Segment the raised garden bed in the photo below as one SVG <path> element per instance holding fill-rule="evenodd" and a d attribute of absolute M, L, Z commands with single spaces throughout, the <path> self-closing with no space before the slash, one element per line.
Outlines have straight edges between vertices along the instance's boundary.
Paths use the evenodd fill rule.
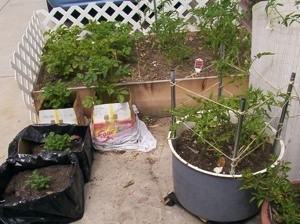
<path fill-rule="evenodd" d="M 209 95 L 212 93 L 217 94 L 217 90 L 214 85 L 217 85 L 218 79 L 214 70 L 211 66 L 213 53 L 204 49 L 203 46 L 194 47 L 195 54 L 182 66 L 171 65 L 167 63 L 154 52 L 150 52 L 150 56 L 147 60 L 152 64 L 148 69 L 145 65 L 143 59 L 149 56 L 144 56 L 146 44 L 141 43 L 140 47 L 136 53 L 140 54 L 140 58 L 133 67 L 134 78 L 128 79 L 119 84 L 128 88 L 131 95 L 131 103 L 136 105 L 142 114 L 149 115 L 155 114 L 162 115 L 170 114 L 166 110 L 170 109 L 169 105 L 170 99 L 169 94 L 169 71 L 175 67 L 176 77 L 184 79 L 179 83 L 189 87 L 189 89 L 197 94 L 205 94 Z M 32 92 L 35 88 L 36 81 L 39 75 L 41 65 L 39 60 L 41 55 L 45 40 L 43 34 L 47 30 L 54 29 L 68 21 L 73 25 L 78 25 L 82 24 L 83 18 L 89 19 L 93 19 L 89 13 L 90 10 L 101 10 L 98 6 L 91 4 L 85 10 L 74 7 L 71 8 L 67 13 L 60 9 L 52 11 L 51 14 L 41 10 L 35 12 L 32 19 L 23 41 L 19 46 L 19 51 L 14 54 L 14 58 L 12 65 L 16 72 L 17 81 L 23 92 L 23 98 L 27 107 L 30 111 L 31 118 L 33 122 L 38 122 L 36 110 L 32 96 Z M 176 10 L 180 18 L 184 18 L 184 20 L 197 20 L 194 16 L 187 12 L 189 9 L 204 5 L 205 1 L 180 1 L 172 3 L 167 10 Z M 134 29 L 146 33 L 150 31 L 150 25 L 155 21 L 150 12 L 146 12 L 138 22 L 128 19 Z M 224 94 L 233 94 L 240 93 L 240 89 L 230 80 L 224 82 Z M 197 59 L 192 57 L 204 57 L 205 66 L 200 74 L 193 73 L 194 59 Z M 153 11 L 153 6 L 145 1 L 141 1 L 137 6 L 133 6 L 130 2 L 128 3 L 133 10 L 131 14 L 140 13 L 140 7 L 145 5 Z M 178 104 L 189 100 L 188 94 L 179 94 Z M 53 17 L 56 11 L 67 16 L 58 21 Z M 194 42 L 199 44 L 199 40 L 195 37 L 191 37 L 186 40 L 189 44 Z M 80 12 L 81 16 L 77 18 L 72 17 L 72 10 L 76 10 Z M 142 25 L 140 21 L 144 21 L 142 24 L 148 23 L 147 29 Z M 247 78 L 243 81 L 244 87 L 247 86 Z M 24 49 L 24 44 L 28 45 L 30 50 Z M 83 89 L 85 87 L 73 87 L 72 89 Z M 188 27 L 192 32 L 195 27 Z M 158 68 L 163 69 L 158 72 Z M 26 70 L 22 69 L 25 65 Z M 27 56 L 23 56 L 24 52 Z M 31 64 L 27 62 L 31 60 Z M 107 20 L 112 20 L 113 17 Z M 38 90 L 35 94 L 38 94 Z"/>

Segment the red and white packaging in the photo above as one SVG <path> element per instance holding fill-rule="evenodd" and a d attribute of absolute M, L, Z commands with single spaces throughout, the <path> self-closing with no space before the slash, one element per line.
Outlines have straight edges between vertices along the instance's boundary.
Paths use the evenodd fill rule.
<path fill-rule="evenodd" d="M 196 73 L 200 73 L 201 69 L 202 71 L 203 65 L 203 60 L 201 58 L 197 58 L 195 61 L 195 63 L 194 68 Z"/>

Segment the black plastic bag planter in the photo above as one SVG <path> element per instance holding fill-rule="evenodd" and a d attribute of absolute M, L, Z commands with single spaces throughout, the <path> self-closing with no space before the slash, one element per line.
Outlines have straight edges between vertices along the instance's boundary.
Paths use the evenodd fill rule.
<path fill-rule="evenodd" d="M 41 223 L 69 223 L 81 219 L 84 213 L 84 183 L 82 173 L 78 164 L 78 160 L 74 154 L 65 154 L 64 156 L 58 155 L 52 155 L 50 159 L 46 154 L 41 154 L 29 160 L 26 159 L 30 157 L 18 158 L 8 158 L 6 162 L 0 166 L 0 222 L 5 223 Z M 52 192 L 43 196 L 26 200 L 20 200 L 16 202 L 6 202 L 3 197 L 6 188 L 13 176 L 23 171 L 32 170 L 52 166 L 54 165 L 71 165 L 71 170 L 70 175 L 67 177 L 68 181 L 68 186 L 64 189 L 56 192 Z"/>
<path fill-rule="evenodd" d="M 79 164 L 83 174 L 84 180 L 86 183 L 90 180 L 92 165 L 94 157 L 94 150 L 92 145 L 91 134 L 89 126 L 84 126 L 68 124 L 39 124 L 35 125 L 30 125 L 23 129 L 12 141 L 9 146 L 8 153 L 8 157 L 28 157 L 25 159 L 29 161 L 37 156 L 29 153 L 31 152 L 20 152 L 19 149 L 20 142 L 22 142 L 23 148 L 25 144 L 26 145 L 30 146 L 30 144 L 42 144 L 45 137 L 48 133 L 53 132 L 57 134 L 61 134 L 78 135 L 81 139 L 82 143 L 81 150 L 77 151 L 71 151 L 71 153 L 74 153 L 77 157 L 79 161 Z M 67 152 L 43 152 L 40 154 L 48 154 L 47 157 L 51 159 L 52 155 L 56 158 L 60 156 L 64 156 Z"/>

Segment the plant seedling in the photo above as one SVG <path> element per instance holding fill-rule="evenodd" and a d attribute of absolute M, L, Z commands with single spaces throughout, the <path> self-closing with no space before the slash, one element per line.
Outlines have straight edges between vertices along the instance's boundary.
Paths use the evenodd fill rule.
<path fill-rule="evenodd" d="M 30 175 L 25 182 L 26 186 L 28 186 L 36 190 L 40 190 L 49 188 L 49 183 L 51 179 L 51 176 L 45 176 L 41 174 L 39 174 L 37 170 L 33 170 L 31 177 Z"/>
<path fill-rule="evenodd" d="M 167 4 L 170 4 L 170 1 L 162 1 L 160 6 L 158 6 L 160 16 L 155 22 L 151 28 L 151 32 L 155 34 L 156 38 L 156 42 L 157 42 L 160 49 L 165 53 L 167 57 L 173 64 L 177 64 L 182 60 L 187 58 L 191 55 L 192 49 L 185 44 L 187 36 L 188 31 L 186 28 L 188 24 L 184 19 L 178 17 L 178 11 L 171 11 L 165 12 L 163 7 Z"/>
<path fill-rule="evenodd" d="M 68 151 L 70 150 L 69 146 L 70 142 L 74 139 L 73 137 L 67 134 L 62 135 L 58 134 L 53 133 L 55 132 L 50 132 L 45 138 L 44 150 L 47 151 Z"/>
<path fill-rule="evenodd" d="M 43 103 L 44 108 L 49 109 L 53 109 L 66 108 L 72 105 L 71 98 L 71 90 L 69 90 L 65 84 L 60 80 L 59 80 L 54 84 L 49 84 L 49 83 L 43 88 L 43 92 L 42 95 L 44 99 L 44 105 Z"/>

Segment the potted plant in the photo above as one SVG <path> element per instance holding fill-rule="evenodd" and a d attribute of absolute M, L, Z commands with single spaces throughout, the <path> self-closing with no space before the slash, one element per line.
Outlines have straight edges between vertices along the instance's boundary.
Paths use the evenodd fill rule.
<path fill-rule="evenodd" d="M 288 173 L 290 170 L 289 163 L 283 161 L 275 166 L 269 166 L 266 173 L 260 174 L 255 175 L 248 170 L 244 170 L 242 178 L 243 182 L 242 189 L 250 189 L 253 191 L 251 200 L 256 201 L 258 206 L 261 207 L 261 220 L 262 224 L 280 223 L 284 223 L 295 224 L 300 222 L 300 181 L 293 181 L 291 182 L 288 178 Z"/>
<path fill-rule="evenodd" d="M 42 222 L 53 223 L 62 222 L 67 223 L 75 221 L 83 217 L 84 209 L 84 185 L 82 173 L 79 167 L 78 160 L 74 154 L 66 154 L 62 156 L 57 155 L 50 158 L 47 154 L 41 154 L 34 159 L 26 160 L 23 158 L 8 158 L 6 162 L 0 166 L 0 180 L 1 184 L 0 191 L 0 219 L 6 223 L 31 223 Z"/>
<path fill-rule="evenodd" d="M 247 98 L 241 100 L 241 96 L 233 96 L 228 98 L 221 96 L 217 99 L 209 98 L 205 100 L 192 97 L 197 101 L 197 105 L 192 107 L 184 105 L 176 108 L 172 111 L 176 119 L 169 134 L 169 144 L 173 157 L 173 177 L 174 191 L 180 203 L 189 211 L 199 217 L 213 221 L 224 222 L 239 221 L 248 218 L 258 212 L 257 206 L 250 201 L 251 195 L 249 190 L 239 190 L 243 182 L 237 177 L 241 177 L 241 171 L 249 167 L 253 173 L 265 173 L 270 156 L 277 155 L 272 162 L 276 164 L 283 157 L 284 146 L 282 141 L 272 150 L 272 136 L 275 131 L 265 122 L 272 105 L 281 105 L 281 98 L 271 93 L 265 93 L 261 90 L 250 87 L 242 96 Z M 241 104 L 245 106 L 244 110 L 240 109 Z"/>
<path fill-rule="evenodd" d="M 39 125 L 30 125 L 23 129 L 13 140 L 9 145 L 8 154 L 9 158 L 25 158 L 30 161 L 36 159 L 39 155 L 44 154 L 50 158 L 58 156 L 64 156 L 69 153 L 77 155 L 80 167 L 82 171 L 85 182 L 88 182 L 90 179 L 94 153 L 92 145 L 90 126 L 84 126 L 68 124 L 41 124 Z"/>

